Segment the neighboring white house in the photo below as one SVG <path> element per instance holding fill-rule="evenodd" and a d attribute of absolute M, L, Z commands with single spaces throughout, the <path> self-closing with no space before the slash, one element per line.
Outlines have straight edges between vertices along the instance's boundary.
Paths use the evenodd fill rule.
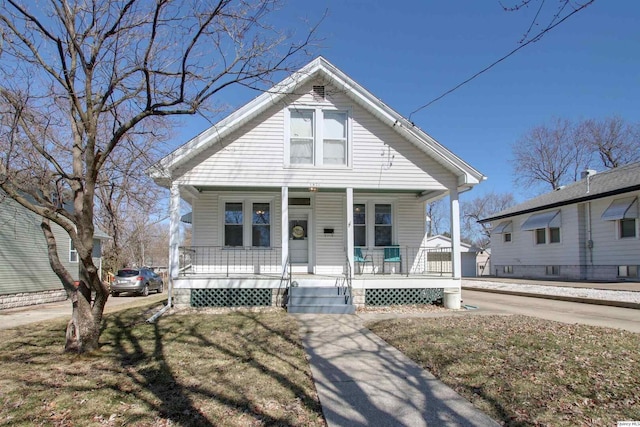
<path fill-rule="evenodd" d="M 149 172 L 157 183 L 171 190 L 171 282 L 173 302 L 178 306 L 237 305 L 266 305 L 274 303 L 290 282 L 302 287 L 341 284 L 350 288 L 357 304 L 407 301 L 448 288 L 460 289 L 459 193 L 478 184 L 484 176 L 394 111 L 321 56 L 268 91 L 162 159 Z M 449 194 L 452 229 L 452 268 L 443 274 L 426 269 L 428 253 L 421 245 L 425 236 L 425 202 Z M 192 246 L 177 248 L 181 199 L 192 207 Z"/>
<path fill-rule="evenodd" d="M 584 172 L 581 180 L 498 213 L 479 222 L 485 223 L 490 222 L 493 227 L 491 237 L 492 273 L 498 276 L 566 279 L 575 280 L 638 280 L 638 271 L 640 264 L 640 225 L 638 203 L 640 195 L 640 162 L 599 173 L 590 170 Z"/>
<path fill-rule="evenodd" d="M 427 238 L 424 243 L 425 247 L 430 249 L 431 256 L 429 258 L 432 265 L 431 270 L 451 271 L 451 239 L 443 235 L 435 235 Z M 461 252 L 461 271 L 462 277 L 475 277 L 481 275 L 485 267 L 479 268 L 485 264 L 484 250 L 464 242 L 460 242 Z"/>
<path fill-rule="evenodd" d="M 11 308 L 64 300 L 67 296 L 59 279 L 50 267 L 46 241 L 41 228 L 41 217 L 28 210 L 0 191 L 0 309 Z M 59 258 L 67 270 L 77 279 L 79 263 L 78 256 L 67 233 L 55 223 L 50 224 L 56 239 Z M 94 260 L 97 266 L 101 267 L 101 241 L 110 238 L 96 227 L 93 252 Z"/>

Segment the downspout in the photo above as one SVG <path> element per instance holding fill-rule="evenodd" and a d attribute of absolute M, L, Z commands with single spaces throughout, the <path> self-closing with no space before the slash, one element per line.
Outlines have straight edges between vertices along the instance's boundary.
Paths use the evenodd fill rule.
<path fill-rule="evenodd" d="M 180 207 L 180 197 L 179 188 L 177 182 L 172 182 L 170 189 L 170 202 L 169 206 L 170 226 L 170 246 L 168 280 L 168 299 L 166 305 L 146 321 L 148 323 L 153 323 L 172 307 L 172 297 L 174 281 L 178 274 L 179 243 Z"/>

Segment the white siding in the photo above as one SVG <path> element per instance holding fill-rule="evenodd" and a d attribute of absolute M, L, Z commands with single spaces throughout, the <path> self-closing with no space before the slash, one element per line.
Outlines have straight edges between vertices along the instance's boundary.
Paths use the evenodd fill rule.
<path fill-rule="evenodd" d="M 640 191 L 586 202 L 579 205 L 575 204 L 562 207 L 561 243 L 538 245 L 534 243 L 533 231 L 521 231 L 520 227 L 530 214 L 510 218 L 513 222 L 512 242 L 504 243 L 502 234 L 493 234 L 491 241 L 491 266 L 512 265 L 516 274 L 518 266 L 536 266 L 556 265 L 588 268 L 582 270 L 591 277 L 615 279 L 615 270 L 598 269 L 599 266 L 640 265 L 640 238 L 638 230 L 635 238 L 619 238 L 617 221 L 608 221 L 601 218 L 603 213 L 615 199 L 632 196 L 640 197 Z M 579 270 L 574 268 L 567 274 L 577 275 Z M 588 240 L 592 240 L 592 249 L 588 247 Z M 591 224 L 591 232 L 589 235 L 589 224 Z M 590 267 L 596 269 L 591 272 Z M 640 227 L 637 223 L 636 230 Z"/>
<path fill-rule="evenodd" d="M 441 189 L 455 185 L 455 176 L 393 130 L 338 91 L 327 88 L 329 93 L 326 105 L 351 112 L 351 151 L 353 158 L 351 167 L 311 167 L 301 168 L 285 167 L 285 111 L 288 105 L 276 105 L 254 119 L 199 158 L 204 160 L 186 165 L 184 170 L 188 170 L 180 180 L 181 184 L 226 186 L 279 187 L 283 185 L 307 188 L 312 182 L 323 188 L 345 188 L 348 184 L 356 189 Z M 296 99 L 291 99 L 292 104 L 301 105 L 310 100 L 308 95 L 304 95 Z M 310 91 L 311 85 L 301 91 Z"/>
<path fill-rule="evenodd" d="M 607 221 L 601 219 L 602 214 L 609 206 L 614 199 L 633 196 L 640 197 L 640 192 L 639 192 L 597 200 L 591 203 L 593 252 L 593 265 L 640 265 L 640 241 L 637 230 L 639 226 L 636 224 L 636 238 L 619 238 L 617 221 Z M 640 219 L 636 219 L 637 224 Z"/>

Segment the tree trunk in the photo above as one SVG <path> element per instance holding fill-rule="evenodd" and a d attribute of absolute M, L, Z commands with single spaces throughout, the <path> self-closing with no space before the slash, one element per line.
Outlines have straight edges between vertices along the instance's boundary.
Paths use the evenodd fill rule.
<path fill-rule="evenodd" d="M 93 351 L 99 348 L 99 341 L 103 310 L 108 297 L 108 290 L 105 284 L 101 282 L 95 267 L 89 257 L 89 266 L 85 266 L 87 259 L 81 257 L 79 265 L 80 282 L 75 283 L 71 274 L 66 269 L 58 257 L 56 241 L 48 220 L 43 218 L 41 226 L 47 242 L 49 259 L 52 269 L 61 281 L 66 292 L 72 304 L 72 316 L 67 325 L 66 334 L 65 351 L 71 351 L 81 353 Z M 92 302 L 92 291 L 95 292 L 95 300 Z M 93 286 L 87 286 L 88 282 Z"/>

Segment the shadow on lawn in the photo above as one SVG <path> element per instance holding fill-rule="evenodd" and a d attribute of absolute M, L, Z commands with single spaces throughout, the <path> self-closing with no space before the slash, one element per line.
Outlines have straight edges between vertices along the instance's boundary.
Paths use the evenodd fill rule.
<path fill-rule="evenodd" d="M 316 397 L 287 376 L 275 369 L 270 364 L 253 357 L 253 353 L 260 353 L 260 359 L 276 359 L 291 369 L 302 370 L 286 356 L 270 345 L 276 335 L 286 341 L 289 346 L 302 348 L 299 342 L 266 324 L 257 313 L 241 313 L 242 320 L 269 333 L 259 335 L 266 338 L 262 342 L 253 337 L 235 336 L 239 340 L 247 340 L 244 346 L 234 345 L 209 338 L 206 323 L 207 316 L 203 315 L 195 322 L 190 318 L 178 316 L 152 324 L 132 324 L 130 316 L 114 312 L 109 319 L 108 345 L 113 346 L 124 372 L 135 385 L 134 390 L 122 390 L 122 385 L 116 385 L 117 391 L 132 394 L 149 408 L 149 412 L 180 425 L 201 426 L 215 426 L 222 421 L 215 415 L 203 413 L 199 402 L 214 401 L 228 409 L 231 416 L 248 416 L 265 425 L 295 425 L 284 413 L 283 418 L 271 416 L 260 409 L 260 403 L 247 396 L 237 393 L 241 386 L 230 379 L 216 376 L 216 370 L 210 369 L 207 378 L 189 378 L 187 365 L 184 372 L 177 373 L 172 366 L 182 366 L 170 354 L 172 350 L 167 350 L 167 344 L 184 346 L 181 351 L 189 352 L 189 348 L 206 358 L 214 351 L 234 363 L 242 363 L 248 369 L 252 368 L 271 378 L 283 387 L 291 390 L 309 412 L 316 412 L 320 420 L 322 412 Z M 223 390 L 219 393 L 213 392 L 210 382 Z M 128 422 L 135 424 L 138 420 L 133 416 L 128 418 Z M 251 352 L 245 349 L 251 345 Z"/>

